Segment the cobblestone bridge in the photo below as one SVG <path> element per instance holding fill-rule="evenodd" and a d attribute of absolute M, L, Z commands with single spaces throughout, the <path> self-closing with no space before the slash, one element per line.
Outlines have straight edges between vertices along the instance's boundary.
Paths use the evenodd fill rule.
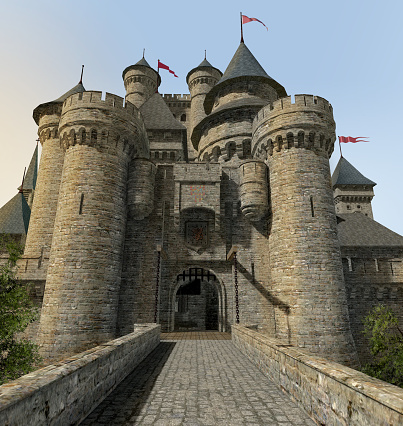
<path fill-rule="evenodd" d="M 172 333 L 162 334 L 160 344 L 80 425 L 90 425 L 227 425 L 312 425 L 316 424 L 294 402 L 266 377 L 232 343 L 230 333 L 204 332 L 202 333 Z"/>

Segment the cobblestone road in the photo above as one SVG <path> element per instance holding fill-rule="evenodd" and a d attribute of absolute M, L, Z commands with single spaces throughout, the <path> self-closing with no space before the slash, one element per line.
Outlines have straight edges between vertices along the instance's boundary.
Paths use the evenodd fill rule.
<path fill-rule="evenodd" d="M 80 424 L 83 425 L 217 425 L 314 425 L 313 421 L 279 389 L 272 383 L 228 340 L 161 340 L 160 345 Z"/>

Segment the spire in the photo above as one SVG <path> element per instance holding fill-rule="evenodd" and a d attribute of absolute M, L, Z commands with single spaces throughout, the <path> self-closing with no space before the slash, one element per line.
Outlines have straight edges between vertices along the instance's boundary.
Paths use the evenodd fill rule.
<path fill-rule="evenodd" d="M 39 119 L 41 115 L 45 112 L 48 107 L 53 106 L 56 104 L 61 104 L 70 96 L 76 93 L 84 92 L 85 90 L 84 85 L 83 87 L 82 80 L 84 64 L 82 67 L 81 78 L 78 84 L 55 100 L 48 102 L 43 103 L 39 105 L 34 109 L 33 113 L 33 117 L 37 125 L 39 125 Z"/>
<path fill-rule="evenodd" d="M 242 41 L 230 62 L 222 77 L 207 95 L 205 101 L 204 107 L 207 114 L 209 114 L 213 106 L 215 96 L 217 92 L 227 85 L 238 80 L 259 80 L 267 83 L 276 90 L 279 97 L 285 97 L 287 94 L 283 86 L 281 85 L 268 75 L 247 47 Z"/>
<path fill-rule="evenodd" d="M 341 185 L 363 185 L 374 186 L 377 184 L 364 176 L 353 166 L 343 157 L 341 157 L 336 167 L 332 176 L 332 186 Z"/>
<path fill-rule="evenodd" d="M 23 184 L 23 189 L 26 190 L 35 190 L 37 178 L 38 170 L 38 146 L 37 144 L 33 154 L 29 165 L 27 170 Z"/>

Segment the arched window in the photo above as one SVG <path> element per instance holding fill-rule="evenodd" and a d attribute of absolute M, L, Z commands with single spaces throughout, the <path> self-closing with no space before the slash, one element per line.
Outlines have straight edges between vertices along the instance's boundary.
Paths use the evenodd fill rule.
<path fill-rule="evenodd" d="M 186 122 L 186 114 L 182 114 L 180 118 L 180 121 L 184 122 L 185 120 Z"/>

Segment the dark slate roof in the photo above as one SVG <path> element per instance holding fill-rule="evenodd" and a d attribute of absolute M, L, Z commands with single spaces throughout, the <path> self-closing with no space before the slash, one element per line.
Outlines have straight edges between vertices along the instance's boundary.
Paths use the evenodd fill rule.
<path fill-rule="evenodd" d="M 279 97 L 288 96 L 283 86 L 278 83 L 268 75 L 250 51 L 243 42 L 241 42 L 222 77 L 219 81 L 206 96 L 204 105 L 205 111 L 208 115 L 210 113 L 213 105 L 215 95 L 221 88 L 235 80 L 243 80 L 258 79 L 266 82 L 276 90 Z"/>
<path fill-rule="evenodd" d="M 339 238 L 340 246 L 375 246 L 379 247 L 386 246 L 399 246 L 403 247 L 403 237 L 400 235 L 394 232 L 362 213 L 357 212 L 353 213 L 336 215 L 341 219 L 337 225 Z"/>
<path fill-rule="evenodd" d="M 145 66 L 151 68 L 151 67 L 145 59 L 143 56 L 136 64 L 133 65 L 140 65 Z"/>
<path fill-rule="evenodd" d="M 40 116 L 46 109 L 49 106 L 57 104 L 61 104 L 70 96 L 76 93 L 84 92 L 85 90 L 84 86 L 80 81 L 78 84 L 55 100 L 41 104 L 36 107 L 33 112 L 33 117 L 37 125 L 38 123 L 39 125 L 39 120 Z"/>
<path fill-rule="evenodd" d="M 140 111 L 142 115 L 145 125 L 146 129 L 151 130 L 174 130 L 178 129 L 181 130 L 186 129 L 173 115 L 169 108 L 162 97 L 159 93 L 155 93 L 140 107 Z"/>
<path fill-rule="evenodd" d="M 123 81 L 124 79 L 125 73 L 131 69 L 138 69 L 142 67 L 147 67 L 149 68 L 157 74 L 157 78 L 158 86 L 159 87 L 161 83 L 161 78 L 158 72 L 150 66 L 143 56 L 136 64 L 126 67 L 123 72 L 122 75 Z"/>
<path fill-rule="evenodd" d="M 190 71 L 189 71 L 186 77 L 186 82 L 188 83 L 189 76 L 195 71 L 199 69 L 200 68 L 210 68 L 214 69 L 219 72 L 219 73 L 222 77 L 223 73 L 218 69 L 214 67 L 205 59 L 197 66 Z"/>
<path fill-rule="evenodd" d="M 27 171 L 25 177 L 23 185 L 23 189 L 35 189 L 36 185 L 38 169 L 38 145 L 37 145 L 34 152 L 30 163 Z"/>
<path fill-rule="evenodd" d="M 82 83 L 80 81 L 78 84 L 68 91 L 52 102 L 63 102 L 70 96 L 76 93 L 85 92 L 85 89 Z"/>
<path fill-rule="evenodd" d="M 29 207 L 22 193 L 19 192 L 7 203 L 0 209 L 0 233 L 15 234 L 26 234 L 28 230 L 29 221 L 31 212 Z"/>
<path fill-rule="evenodd" d="M 377 184 L 364 176 L 353 166 L 343 157 L 341 157 L 336 167 L 332 176 L 332 185 L 369 185 L 373 186 Z"/>
<path fill-rule="evenodd" d="M 215 114 L 225 110 L 245 107 L 250 106 L 262 108 L 264 106 L 268 104 L 268 101 L 261 98 L 254 98 L 250 97 L 252 98 L 240 98 L 230 102 L 224 104 L 215 109 L 213 114 Z M 208 116 L 212 118 L 212 115 Z"/>

